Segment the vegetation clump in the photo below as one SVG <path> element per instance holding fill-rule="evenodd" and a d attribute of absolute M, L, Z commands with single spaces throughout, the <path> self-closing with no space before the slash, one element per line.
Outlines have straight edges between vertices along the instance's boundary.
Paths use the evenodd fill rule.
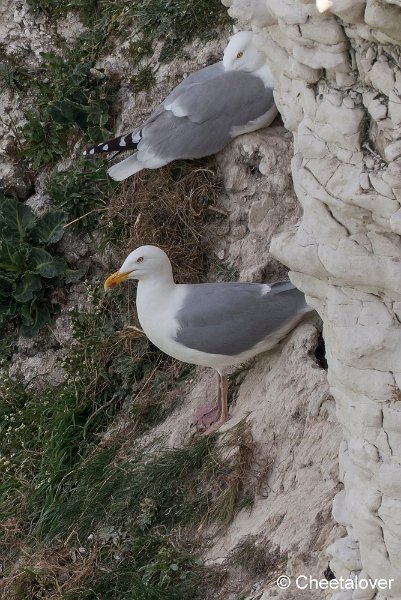
<path fill-rule="evenodd" d="M 100 163 L 81 158 L 74 161 L 71 167 L 63 171 L 54 171 L 46 180 L 45 189 L 54 206 L 66 212 L 73 227 L 79 230 L 93 231 L 98 225 L 103 212 L 107 210 L 106 206 L 116 186 L 115 182 L 107 176 L 105 167 Z"/>
<path fill-rule="evenodd" d="M 0 471 L 0 491 L 2 516 L 30 514 L 33 520 L 40 513 L 48 511 L 62 489 L 59 482 L 93 450 L 94 435 L 105 428 L 127 400 L 144 407 L 141 411 L 134 411 L 129 421 L 132 436 L 138 435 L 156 424 L 173 405 L 166 392 L 182 376 L 172 360 L 150 345 L 144 336 L 134 329 L 125 327 L 133 307 L 125 311 L 130 302 L 128 293 L 121 290 L 108 297 L 97 287 L 87 289 L 89 304 L 86 310 L 70 312 L 73 332 L 73 345 L 61 364 L 65 371 L 65 381 L 60 385 L 46 389 L 25 385 L 17 378 L 4 377 L 0 389 L 1 456 L 7 463 L 7 469 Z"/>
<path fill-rule="evenodd" d="M 81 0 L 72 0 L 65 4 L 48 0 L 28 0 L 34 10 L 43 12 L 50 18 L 54 20 L 64 16 L 71 10 L 77 11 L 83 23 L 92 30 L 96 32 L 96 37 L 100 37 L 103 32 L 107 31 L 108 36 L 103 38 L 103 44 L 109 43 L 111 31 L 117 37 L 124 34 L 130 27 L 134 27 L 140 37 L 139 41 L 140 47 L 146 48 L 151 40 L 154 43 L 162 39 L 164 43 L 160 59 L 164 61 L 170 61 L 184 45 L 196 38 L 201 39 L 206 39 L 217 35 L 217 29 L 230 21 L 225 8 L 218 0 L 194 0 L 190 3 L 186 0 Z"/>
<path fill-rule="evenodd" d="M 98 142 L 108 136 L 112 126 L 110 113 L 117 89 L 117 83 L 107 76 L 95 77 L 92 71 L 96 59 L 87 54 L 88 49 L 84 43 L 76 50 L 67 51 L 64 56 L 48 53 L 43 55 L 44 59 L 33 79 L 33 86 L 36 96 L 34 108 L 25 112 L 26 123 L 21 131 L 22 143 L 22 157 L 30 161 L 33 169 L 37 169 L 65 155 L 69 146 L 84 134 L 86 141 Z"/>
<path fill-rule="evenodd" d="M 154 70 L 151 65 L 145 65 L 139 69 L 135 75 L 129 80 L 129 85 L 133 92 L 136 93 L 143 91 L 147 92 L 154 86 L 155 82 L 155 74 Z"/>
<path fill-rule="evenodd" d="M 141 40 L 131 41 L 128 45 L 123 52 L 126 57 L 135 65 L 138 65 L 143 58 L 151 56 L 153 52 L 153 48 L 150 40 L 143 39 Z"/>
<path fill-rule="evenodd" d="M 35 217 L 30 207 L 12 198 L 1 197 L 0 205 L 0 327 L 7 321 L 14 321 L 22 334 L 28 337 L 36 335 L 40 329 L 49 323 L 51 314 L 55 311 L 58 304 L 55 293 L 56 289 L 77 279 L 84 273 L 69 269 L 65 259 L 52 253 L 52 246 L 62 238 L 67 215 L 60 211 L 49 211 L 40 217 Z"/>
<path fill-rule="evenodd" d="M 28 85 L 30 76 L 29 70 L 23 67 L 10 57 L 0 52 L 0 92 L 10 91 L 12 94 L 26 89 Z"/>
<path fill-rule="evenodd" d="M 207 39 L 217 35 L 217 28 L 229 21 L 226 10 L 220 2 L 205 0 L 195 0 L 189 3 L 185 0 L 178 0 L 165 2 L 165 0 L 143 0 L 132 3 L 132 14 L 145 40 L 149 37 L 156 39 L 163 39 L 164 43 L 160 57 L 161 62 L 169 62 L 185 44 L 191 42 L 194 38 Z"/>

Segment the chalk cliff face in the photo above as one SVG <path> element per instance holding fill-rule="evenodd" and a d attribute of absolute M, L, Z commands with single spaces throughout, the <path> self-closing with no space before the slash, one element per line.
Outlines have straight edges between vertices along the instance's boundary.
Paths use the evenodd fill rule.
<path fill-rule="evenodd" d="M 261 33 L 261 42 L 269 51 L 269 62 L 276 79 L 275 97 L 285 125 L 294 134 L 294 153 L 292 171 L 296 193 L 304 211 L 300 227 L 275 237 L 270 248 L 274 255 L 291 268 L 293 282 L 306 293 L 309 303 L 316 308 L 323 320 L 328 363 L 328 375 L 343 433 L 339 456 L 341 478 L 345 488 L 334 499 L 333 517 L 347 529 L 347 537 L 338 540 L 327 549 L 335 576 L 361 575 L 366 578 L 394 578 L 390 591 L 336 592 L 335 599 L 401 598 L 401 353 L 401 208 L 401 2 L 393 0 L 334 0 L 329 11 L 320 14 L 312 0 L 224 0 L 231 15 Z"/>

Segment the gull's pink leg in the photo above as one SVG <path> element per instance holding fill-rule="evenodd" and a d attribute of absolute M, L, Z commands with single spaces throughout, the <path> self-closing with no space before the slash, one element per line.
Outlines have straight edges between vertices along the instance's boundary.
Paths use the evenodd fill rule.
<path fill-rule="evenodd" d="M 198 429 L 205 426 L 207 430 L 216 420 L 218 420 L 221 414 L 222 404 L 222 400 L 221 377 L 218 372 L 218 399 L 216 405 L 205 405 L 201 406 L 196 410 L 195 415 L 195 420 L 194 424 Z"/>
<path fill-rule="evenodd" d="M 220 375 L 219 377 L 220 391 L 219 395 L 220 403 L 220 413 L 218 419 L 203 433 L 206 435 L 214 432 L 218 430 L 228 419 L 228 406 L 227 402 L 228 400 L 227 396 L 228 388 L 228 381 L 226 375 Z"/>

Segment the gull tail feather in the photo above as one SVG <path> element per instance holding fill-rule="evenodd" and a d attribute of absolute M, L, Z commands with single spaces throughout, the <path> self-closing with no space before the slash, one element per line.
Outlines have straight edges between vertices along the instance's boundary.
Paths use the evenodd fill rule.
<path fill-rule="evenodd" d="M 121 151 L 137 149 L 138 144 L 140 140 L 140 135 L 134 135 L 138 132 L 132 132 L 134 133 L 125 134 L 123 135 L 88 148 L 82 153 L 86 156 L 100 153 Z"/>
<path fill-rule="evenodd" d="M 109 168 L 107 172 L 111 178 L 117 181 L 121 181 L 138 172 L 146 167 L 138 161 L 137 154 L 135 154 L 116 164 Z"/>

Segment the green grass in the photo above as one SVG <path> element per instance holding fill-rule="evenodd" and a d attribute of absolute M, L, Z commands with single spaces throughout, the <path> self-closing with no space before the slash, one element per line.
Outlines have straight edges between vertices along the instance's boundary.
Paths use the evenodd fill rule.
<path fill-rule="evenodd" d="M 206 586 L 199 586 L 199 580 L 208 578 L 208 573 L 199 557 L 202 546 L 200 532 L 205 524 L 213 522 L 221 523 L 229 512 L 231 520 L 241 505 L 238 488 L 245 475 L 243 461 L 224 459 L 213 435 L 198 439 L 183 448 L 168 450 L 150 446 L 128 449 L 122 440 L 102 444 L 64 479 L 62 491 L 33 524 L 32 531 L 38 542 L 48 546 L 57 541 L 76 539 L 84 548 L 85 556 L 96 556 L 96 565 L 91 565 L 90 578 L 82 566 L 86 579 L 75 580 L 75 588 L 65 597 L 71 600 L 82 598 L 89 600 L 111 598 L 161 598 L 183 600 L 187 598 L 206 598 Z M 239 443 L 241 449 L 246 429 L 243 424 L 223 442 L 223 448 L 230 450 Z M 42 570 L 42 580 L 52 587 L 49 574 Z"/>
<path fill-rule="evenodd" d="M 170 410 L 159 398 L 166 391 L 155 380 L 156 371 L 149 379 L 149 371 L 153 371 L 155 363 L 167 374 L 171 360 L 149 345 L 146 339 L 130 332 L 121 333 L 125 326 L 127 297 L 123 293 L 105 297 L 103 292 L 96 288 L 87 292 L 94 297 L 89 311 L 72 313 L 74 341 L 71 351 L 65 361 L 66 381 L 57 387 L 41 391 L 25 387 L 17 381 L 5 378 L 0 387 L 0 450 L 1 454 L 0 475 L 1 519 L 16 513 L 25 514 L 28 500 L 35 515 L 45 513 L 59 495 L 62 480 L 92 449 L 95 435 L 104 429 L 125 401 L 138 395 L 138 403 L 145 395 L 148 406 L 158 405 L 151 417 L 152 426 Z M 150 427 L 145 410 L 134 417 L 131 424 L 138 434 Z M 143 377 L 148 379 L 148 387 L 143 389 Z M 169 383 L 175 380 L 172 374 Z"/>
<path fill-rule="evenodd" d="M 81 158 L 74 161 L 73 165 L 65 171 L 55 171 L 47 178 L 45 186 L 46 192 L 50 197 L 54 206 L 63 210 L 68 214 L 70 222 L 74 220 L 73 227 L 81 230 L 92 231 L 96 228 L 116 185 L 107 175 L 105 166 L 100 163 Z"/>
<path fill-rule="evenodd" d="M 26 90 L 29 85 L 30 75 L 29 70 L 19 64 L 18 61 L 14 60 L 10 57 L 0 52 L 0 93 L 9 90 L 13 93 Z"/>
<path fill-rule="evenodd" d="M 146 66 L 139 68 L 136 74 L 131 78 L 129 82 L 129 86 L 134 93 L 139 93 L 137 92 L 143 91 L 147 92 L 152 88 L 155 83 L 155 75 L 154 70 L 151 65 L 146 65 Z"/>
<path fill-rule="evenodd" d="M 143 58 L 151 56 L 153 53 L 153 49 L 152 44 L 150 40 L 143 39 L 139 41 L 131 41 L 128 46 L 128 47 L 123 50 L 124 56 L 131 61 L 133 65 L 138 65 Z"/>
<path fill-rule="evenodd" d="M 165 450 L 161 439 L 145 447 L 134 442 L 140 429 L 131 426 L 129 435 L 122 430 L 107 438 L 101 436 L 119 408 L 116 390 L 120 388 L 124 398 L 124 383 L 114 379 L 112 389 L 102 378 L 98 355 L 91 357 L 90 345 L 81 346 L 82 322 L 75 329 L 78 344 L 68 372 L 75 372 L 74 381 L 44 394 L 35 393 L 12 380 L 3 383 L 0 395 L 1 455 L 1 523 L 13 523 L 17 518 L 22 531 L 30 535 L 25 541 L 25 558 L 9 582 L 8 599 L 20 598 L 99 599 L 164 598 L 169 599 L 204 598 L 204 588 L 199 587 L 199 580 L 209 576 L 199 557 L 202 546 L 202 529 L 211 522 L 223 526 L 230 522 L 238 510 L 247 505 L 248 492 L 246 483 L 253 457 L 253 448 L 248 427 L 244 421 L 222 439 L 222 451 L 216 443 L 216 436 L 202 437 L 182 448 Z M 65 593 L 59 597 L 57 573 L 66 568 L 69 576 Z M 81 562 L 72 564 L 71 554 L 77 546 L 83 547 Z M 81 380 L 83 357 L 88 376 Z M 94 381 L 92 369 L 98 370 Z"/>
<path fill-rule="evenodd" d="M 182 449 L 166 451 L 155 451 L 155 455 L 137 451 L 127 460 L 119 461 L 116 457 L 119 447 L 106 447 L 87 461 L 71 475 L 68 484 L 55 503 L 42 514 L 36 524 L 40 537 L 48 541 L 56 536 L 65 537 L 74 530 L 82 540 L 95 533 L 100 523 L 103 532 L 121 532 L 116 536 L 126 540 L 126 533 L 120 533 L 130 528 L 142 537 L 144 532 L 155 531 L 162 527 L 172 529 L 180 524 L 193 522 L 208 510 L 208 497 L 198 489 L 203 466 L 211 461 L 214 438 L 204 438 Z M 150 535 L 149 541 L 152 546 L 154 541 Z M 147 550 L 144 546 L 141 553 Z M 147 565 L 147 561 L 139 566 Z"/>
<path fill-rule="evenodd" d="M 195 0 L 191 2 L 184 0 L 143 0 L 132 3 L 132 13 L 136 23 L 144 38 L 163 39 L 164 43 L 160 58 L 161 62 L 169 62 L 185 44 L 191 42 L 194 38 L 205 39 L 217 36 L 217 27 L 229 21 L 226 10 L 218 0 Z"/>
<path fill-rule="evenodd" d="M 200 517 L 208 512 L 211 495 L 210 490 L 205 490 L 203 475 L 217 464 L 214 438 L 204 438 L 182 449 L 167 451 L 134 451 L 129 458 L 118 459 L 122 444 L 115 443 L 96 450 L 73 469 L 59 484 L 59 491 L 49 505 L 48 493 L 33 494 L 30 508 L 37 517 L 31 521 L 31 535 L 35 536 L 37 556 L 41 554 L 41 545 L 50 546 L 67 539 L 77 539 L 88 556 L 96 554 L 96 565 L 91 565 L 84 578 L 75 581 L 67 598 L 113 598 L 152 597 L 184 599 L 188 597 L 198 597 L 198 581 L 202 571 L 198 543 L 188 535 L 188 527 L 199 522 Z M 56 587 L 51 568 L 41 558 L 38 565 L 34 559 L 21 569 L 14 592 L 25 588 L 26 598 L 36 588 L 54 592 Z M 32 573 L 38 574 L 32 581 Z"/>
<path fill-rule="evenodd" d="M 67 15 L 70 10 L 77 10 L 84 23 L 92 23 L 98 13 L 98 0 L 72 0 L 64 3 L 53 0 L 29 0 L 29 4 L 35 12 L 42 12 L 51 18 L 56 20 Z"/>

